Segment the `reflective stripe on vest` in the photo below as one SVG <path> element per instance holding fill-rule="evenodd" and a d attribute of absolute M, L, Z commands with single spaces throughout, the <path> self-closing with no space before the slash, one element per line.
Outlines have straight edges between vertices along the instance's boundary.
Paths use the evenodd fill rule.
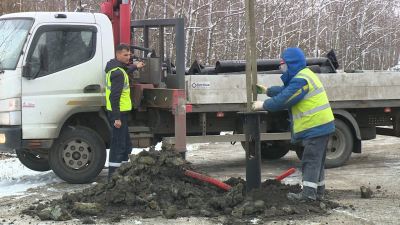
<path fill-rule="evenodd" d="M 117 67 L 107 72 L 106 77 L 106 94 L 107 106 L 107 110 L 112 111 L 111 103 L 109 99 L 109 98 L 111 91 L 111 86 L 112 84 L 110 79 L 111 75 L 111 73 L 118 69 L 121 70 L 124 75 L 124 83 L 123 88 L 120 99 L 120 103 L 119 108 L 120 106 L 120 111 L 129 111 L 132 109 L 132 105 L 130 97 L 129 77 L 128 76 L 125 70 L 119 67 Z"/>
<path fill-rule="evenodd" d="M 292 112 L 293 124 L 293 132 L 298 133 L 308 129 L 322 125 L 330 122 L 334 120 L 333 114 L 325 91 L 320 81 L 314 73 L 307 68 L 300 71 L 294 78 L 302 78 L 306 80 L 308 84 L 309 88 L 308 92 L 300 102 L 291 107 Z"/>

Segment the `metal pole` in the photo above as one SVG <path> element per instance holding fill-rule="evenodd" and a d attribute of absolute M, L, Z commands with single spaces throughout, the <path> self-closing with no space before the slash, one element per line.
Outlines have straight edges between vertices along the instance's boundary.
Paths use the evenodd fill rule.
<path fill-rule="evenodd" d="M 254 189 L 259 189 L 261 186 L 261 153 L 260 148 L 261 150 L 260 137 L 260 114 L 257 113 L 259 112 L 255 112 L 250 114 L 250 113 L 246 115 L 246 125 L 245 123 L 246 131 L 246 139 L 245 143 L 246 153 L 246 190 L 249 192 Z"/>
<path fill-rule="evenodd" d="M 178 89 L 185 89 L 185 55 L 184 26 L 184 19 L 180 17 L 177 21 L 175 28 L 176 30 L 176 59 L 176 72 L 178 83 Z"/>
<path fill-rule="evenodd" d="M 257 98 L 257 93 L 255 89 L 253 94 L 253 88 L 257 82 L 257 66 L 256 57 L 255 34 L 254 4 L 254 0 L 245 0 L 246 26 L 246 82 L 247 104 L 247 112 L 238 112 L 245 126 L 245 139 L 246 161 L 246 189 L 248 193 L 253 189 L 259 189 L 261 186 L 261 152 L 260 129 L 260 114 L 267 112 L 252 112 L 251 106 L 251 102 Z"/>

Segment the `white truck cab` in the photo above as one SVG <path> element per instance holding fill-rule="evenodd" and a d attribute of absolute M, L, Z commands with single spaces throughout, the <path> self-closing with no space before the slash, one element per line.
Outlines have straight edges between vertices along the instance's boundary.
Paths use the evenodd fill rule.
<path fill-rule="evenodd" d="M 72 183 L 84 183 L 98 175 L 103 167 L 106 155 L 105 151 L 106 147 L 104 143 L 109 139 L 109 124 L 102 108 L 105 104 L 104 88 L 105 84 L 105 74 L 104 69 L 107 61 L 114 57 L 114 43 L 111 22 L 106 15 L 98 13 L 72 13 L 29 12 L 4 15 L 0 17 L 0 150 L 5 151 L 16 151 L 21 162 L 29 168 L 38 171 L 44 171 L 52 169 L 61 178 Z"/>

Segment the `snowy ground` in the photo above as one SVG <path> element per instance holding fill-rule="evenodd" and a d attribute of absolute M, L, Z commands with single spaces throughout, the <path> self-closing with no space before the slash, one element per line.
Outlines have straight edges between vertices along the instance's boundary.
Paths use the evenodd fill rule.
<path fill-rule="evenodd" d="M 29 169 L 24 166 L 19 162 L 18 158 L 8 158 L 10 159 L 0 160 L 0 169 L 0 198 L 5 196 L 14 195 L 23 195 L 26 190 L 33 188 L 50 184 L 64 182 L 51 171 L 47 172 L 36 172 Z"/>

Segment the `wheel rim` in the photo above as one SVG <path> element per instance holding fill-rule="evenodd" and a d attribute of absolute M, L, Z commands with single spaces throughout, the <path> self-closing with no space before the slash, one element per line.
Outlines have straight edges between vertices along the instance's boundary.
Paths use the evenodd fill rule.
<path fill-rule="evenodd" d="M 93 155 L 92 152 L 92 148 L 90 144 L 84 140 L 78 139 L 79 140 L 74 139 L 76 140 L 71 140 L 66 142 L 62 145 L 61 152 L 61 157 L 64 164 L 67 168 L 74 170 L 79 170 L 83 168 L 88 166 L 88 165 L 92 160 Z"/>
<path fill-rule="evenodd" d="M 334 159 L 342 155 L 345 150 L 345 148 L 346 146 L 344 133 L 337 129 L 336 129 L 330 136 L 327 148 L 327 152 L 326 157 L 328 159 Z"/>

